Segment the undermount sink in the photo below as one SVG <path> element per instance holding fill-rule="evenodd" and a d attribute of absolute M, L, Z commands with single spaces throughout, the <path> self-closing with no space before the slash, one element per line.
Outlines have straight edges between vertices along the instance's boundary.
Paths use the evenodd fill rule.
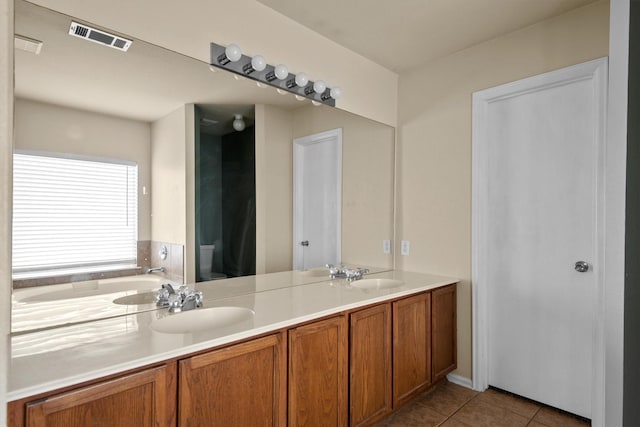
<path fill-rule="evenodd" d="M 374 279 L 364 279 L 358 280 L 351 282 L 351 286 L 354 287 L 364 289 L 381 289 L 394 288 L 400 286 L 404 284 L 402 281 L 393 279 L 379 278 Z"/>
<path fill-rule="evenodd" d="M 113 303 L 119 305 L 139 305 L 156 304 L 156 291 L 152 291 L 150 292 L 146 292 L 138 293 L 117 298 L 113 300 Z"/>
<path fill-rule="evenodd" d="M 155 320 L 151 323 L 150 328 L 157 332 L 179 334 L 201 332 L 213 329 L 227 327 L 245 322 L 253 319 L 254 311 L 243 307 L 213 307 L 209 308 L 196 309 L 180 313 L 173 314 L 163 318 Z"/>

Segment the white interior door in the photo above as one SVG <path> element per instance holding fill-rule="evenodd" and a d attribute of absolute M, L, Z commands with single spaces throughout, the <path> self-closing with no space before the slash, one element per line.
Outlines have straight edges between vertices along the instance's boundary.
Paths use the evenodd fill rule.
<path fill-rule="evenodd" d="M 323 266 L 329 263 L 338 263 L 341 258 L 341 220 L 342 130 L 337 129 L 295 139 L 293 160 L 294 224 L 293 261 L 294 269 L 306 269 Z"/>
<path fill-rule="evenodd" d="M 603 145 L 606 61 L 599 60 L 494 88 L 474 94 L 474 173 L 475 199 L 474 228 L 479 228 L 474 245 L 474 268 L 484 305 L 480 307 L 484 316 L 481 323 L 486 327 L 486 380 L 487 384 L 590 418 L 594 375 L 594 345 L 599 266 L 599 196 L 601 152 Z M 582 261 L 589 269 L 579 273 Z"/>

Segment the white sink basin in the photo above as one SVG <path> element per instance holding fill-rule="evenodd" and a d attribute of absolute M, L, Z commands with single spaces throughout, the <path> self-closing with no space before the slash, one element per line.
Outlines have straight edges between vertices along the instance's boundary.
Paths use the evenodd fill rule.
<path fill-rule="evenodd" d="M 354 287 L 364 289 L 381 289 L 394 288 L 400 286 L 404 284 L 404 282 L 397 280 L 393 279 L 379 278 L 374 279 L 364 279 L 358 280 L 351 282 L 351 286 Z"/>
<path fill-rule="evenodd" d="M 179 334 L 201 332 L 213 329 L 227 327 L 252 320 L 254 315 L 254 311 L 243 307 L 212 307 L 214 308 L 197 309 L 179 313 L 173 314 L 163 318 L 155 320 L 150 325 L 151 329 L 157 332 Z"/>
<path fill-rule="evenodd" d="M 113 303 L 119 305 L 141 305 L 156 304 L 156 291 L 152 291 L 150 292 L 145 292 L 133 294 L 117 298 L 113 300 Z"/>

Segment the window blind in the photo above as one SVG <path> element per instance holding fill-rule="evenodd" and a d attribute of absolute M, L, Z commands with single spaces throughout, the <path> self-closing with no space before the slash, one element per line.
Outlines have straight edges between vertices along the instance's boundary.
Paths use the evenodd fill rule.
<path fill-rule="evenodd" d="M 13 278 L 57 274 L 65 274 L 65 270 L 76 271 L 89 271 L 135 265 L 137 261 L 137 165 L 32 154 L 14 153 L 13 222 Z"/>

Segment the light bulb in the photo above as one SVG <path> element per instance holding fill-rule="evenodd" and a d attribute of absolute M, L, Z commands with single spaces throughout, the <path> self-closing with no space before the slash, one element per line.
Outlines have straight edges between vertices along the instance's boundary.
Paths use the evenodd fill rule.
<path fill-rule="evenodd" d="M 300 87 L 305 87 L 308 83 L 309 79 L 306 73 L 302 72 L 296 74 L 295 80 L 295 84 Z"/>
<path fill-rule="evenodd" d="M 239 114 L 236 114 L 233 123 L 233 127 L 236 131 L 240 131 L 239 132 L 244 130 L 246 125 L 243 119 L 243 116 Z"/>
<path fill-rule="evenodd" d="M 332 87 L 330 91 L 330 95 L 333 99 L 337 100 L 337 99 L 341 98 L 342 94 L 342 90 L 338 87 Z"/>
<path fill-rule="evenodd" d="M 321 80 L 318 80 L 314 82 L 313 89 L 316 93 L 321 94 L 326 90 L 326 84 L 325 82 Z"/>
<path fill-rule="evenodd" d="M 275 67 L 274 72 L 275 75 L 278 79 L 283 80 L 287 78 L 288 74 L 289 74 L 287 66 L 283 64 L 279 64 Z"/>
<path fill-rule="evenodd" d="M 225 52 L 225 54 L 228 59 L 232 62 L 237 62 L 242 56 L 242 52 L 240 48 L 235 44 L 230 44 L 226 47 Z"/>
<path fill-rule="evenodd" d="M 251 65 L 255 71 L 263 71 L 266 67 L 266 61 L 264 57 L 260 55 L 256 55 L 252 57 L 251 61 Z"/>

